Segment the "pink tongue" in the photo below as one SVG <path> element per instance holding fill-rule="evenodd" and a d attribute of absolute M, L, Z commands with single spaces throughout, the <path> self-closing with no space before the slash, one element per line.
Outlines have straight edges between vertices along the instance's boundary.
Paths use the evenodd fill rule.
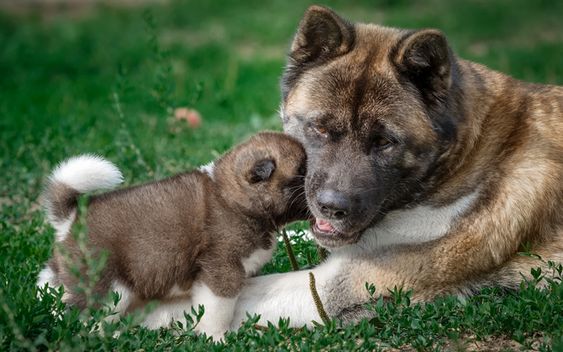
<path fill-rule="evenodd" d="M 318 228 L 320 230 L 324 232 L 332 232 L 335 230 L 333 226 L 328 221 L 324 220 L 317 219 L 316 221 L 316 225 Z"/>

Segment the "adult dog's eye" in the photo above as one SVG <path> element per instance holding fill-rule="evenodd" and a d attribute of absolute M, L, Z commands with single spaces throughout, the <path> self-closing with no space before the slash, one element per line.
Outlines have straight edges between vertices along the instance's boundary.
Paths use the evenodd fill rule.
<path fill-rule="evenodd" d="M 314 134 L 318 136 L 323 138 L 327 138 L 328 136 L 328 131 L 325 127 L 312 125 L 311 124 L 310 128 Z"/>
<path fill-rule="evenodd" d="M 375 137 L 372 143 L 372 146 L 373 150 L 378 151 L 384 150 L 391 147 L 394 143 L 390 139 L 383 136 L 378 136 L 376 137 Z"/>

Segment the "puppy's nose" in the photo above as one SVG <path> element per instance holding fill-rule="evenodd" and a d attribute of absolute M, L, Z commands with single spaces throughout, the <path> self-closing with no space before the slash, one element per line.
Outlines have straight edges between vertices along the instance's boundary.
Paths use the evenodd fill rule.
<path fill-rule="evenodd" d="M 323 190 L 318 193 L 317 198 L 317 203 L 322 214 L 324 216 L 330 219 L 341 219 L 347 216 L 350 212 L 351 203 L 349 197 L 340 192 L 332 190 Z"/>

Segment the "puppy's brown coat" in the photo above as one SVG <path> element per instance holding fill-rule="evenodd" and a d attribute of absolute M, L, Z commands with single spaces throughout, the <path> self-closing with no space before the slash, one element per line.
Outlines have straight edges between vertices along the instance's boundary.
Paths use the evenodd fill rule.
<path fill-rule="evenodd" d="M 95 292 L 102 297 L 118 284 L 127 288 L 136 301 L 143 301 L 169 298 L 179 292 L 188 292 L 194 281 L 203 282 L 218 297 L 235 298 L 240 290 L 246 277 L 255 273 L 269 258 L 260 258 L 262 262 L 245 265 L 244 260 L 259 250 L 271 251 L 275 243 L 274 231 L 283 224 L 304 218 L 307 212 L 302 189 L 306 156 L 302 146 L 291 137 L 278 133 L 260 133 L 232 150 L 216 161 L 210 173 L 199 171 L 185 173 L 163 180 L 94 196 L 89 199 L 87 218 L 87 247 L 95 256 L 105 250 L 109 255 L 101 276 L 95 283 Z M 64 234 L 60 245 L 49 265 L 56 275 L 53 281 L 65 286 L 64 302 L 84 307 L 89 297 L 76 289 L 79 280 L 85 278 L 86 270 L 80 263 L 84 253 L 74 235 Z M 66 183 L 60 170 L 52 179 L 45 194 L 51 220 L 55 225 L 75 216 L 79 191 Z M 83 270 L 79 276 L 72 270 L 73 266 Z M 209 322 L 219 329 L 222 322 Z"/>

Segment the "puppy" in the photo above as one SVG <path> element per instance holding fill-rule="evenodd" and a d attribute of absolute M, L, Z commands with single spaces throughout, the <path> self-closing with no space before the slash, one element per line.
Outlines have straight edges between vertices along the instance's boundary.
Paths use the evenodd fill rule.
<path fill-rule="evenodd" d="M 192 306 L 205 305 L 205 314 L 196 329 L 214 337 L 222 337 L 229 326 L 237 298 L 246 277 L 254 274 L 270 259 L 276 245 L 275 230 L 288 222 L 307 218 L 307 208 L 303 190 L 306 156 L 301 143 L 283 133 L 265 132 L 256 135 L 228 152 L 214 163 L 192 172 L 183 173 L 167 179 L 93 196 L 89 199 L 86 217 L 87 233 L 84 245 L 72 234 L 71 228 L 77 217 L 78 198 L 80 194 L 117 185 L 122 181 L 121 173 L 113 164 L 96 156 L 81 156 L 69 159 L 58 166 L 50 177 L 43 198 L 49 222 L 55 227 L 58 245 L 53 257 L 40 275 L 38 285 L 65 286 L 63 302 L 83 308 L 91 297 L 78 288 L 80 280 L 90 279 L 84 263 L 85 251 L 96 258 L 106 252 L 107 259 L 104 269 L 94 283 L 93 294 L 102 297 L 113 289 L 122 296 L 115 310 L 119 313 L 124 313 L 149 300 L 167 301 L 182 296 L 190 296 Z"/>

